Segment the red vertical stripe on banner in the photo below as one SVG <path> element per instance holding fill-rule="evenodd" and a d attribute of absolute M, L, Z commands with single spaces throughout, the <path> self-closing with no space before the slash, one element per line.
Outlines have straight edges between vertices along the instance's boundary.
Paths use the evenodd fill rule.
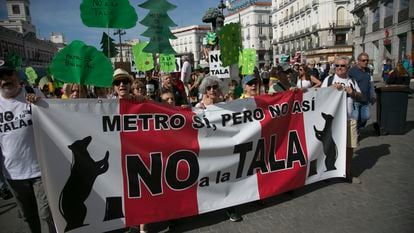
<path fill-rule="evenodd" d="M 299 91 L 295 92 L 291 91 L 280 93 L 271 96 L 263 96 L 255 99 L 258 107 L 262 108 L 265 113 L 265 120 L 261 121 L 262 139 L 265 146 L 265 159 L 267 172 L 261 172 L 256 168 L 257 173 L 260 199 L 268 197 L 294 189 L 304 185 L 306 177 L 307 151 L 303 115 L 300 108 L 302 103 L 303 94 Z M 261 158 L 256 156 L 257 160 Z M 272 106 L 271 110 L 268 106 Z"/>
<path fill-rule="evenodd" d="M 124 196 L 126 225 L 128 226 L 198 214 L 197 197 L 198 173 L 198 162 L 197 157 L 199 150 L 197 131 L 191 128 L 191 119 L 193 114 L 190 109 L 179 112 L 172 108 L 154 103 L 137 104 L 136 102 L 120 100 L 120 113 L 124 130 L 120 133 L 121 137 L 122 168 L 124 181 Z M 185 122 L 180 129 L 180 124 L 183 118 Z M 158 125 L 161 129 L 156 129 Z"/>

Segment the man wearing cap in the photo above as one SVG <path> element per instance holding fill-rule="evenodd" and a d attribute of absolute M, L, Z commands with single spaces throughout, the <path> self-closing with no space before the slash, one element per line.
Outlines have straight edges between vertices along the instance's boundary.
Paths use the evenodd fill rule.
<path fill-rule="evenodd" d="M 252 75 L 247 75 L 243 78 L 242 82 L 243 86 L 243 93 L 240 97 L 241 99 L 246 98 L 257 96 L 260 94 L 259 91 L 259 79 Z"/>
<path fill-rule="evenodd" d="M 30 93 L 20 86 L 16 70 L 13 67 L 5 65 L 3 61 L 0 61 L 0 146 L 2 156 L 0 160 L 4 175 L 11 188 L 12 192 L 21 211 L 24 221 L 28 223 L 31 232 L 35 233 L 42 232 L 56 232 L 46 195 L 41 178 L 41 173 L 36 153 L 31 110 L 31 104 L 37 101 L 42 94 L 37 90 L 32 91 L 36 93 Z"/>

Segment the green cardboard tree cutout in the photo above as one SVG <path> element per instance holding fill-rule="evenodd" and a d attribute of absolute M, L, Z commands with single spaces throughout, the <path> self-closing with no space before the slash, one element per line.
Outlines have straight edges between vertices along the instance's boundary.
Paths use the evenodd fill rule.
<path fill-rule="evenodd" d="M 128 29 L 129 28 L 135 27 L 138 17 L 134 8 L 130 4 L 128 0 L 83 0 L 80 6 L 81 16 L 82 21 L 85 25 L 89 27 L 110 28 Z"/>
<path fill-rule="evenodd" d="M 241 72 L 243 75 L 247 75 L 254 74 L 254 69 L 256 61 L 256 53 L 255 49 L 244 49 L 240 54 L 239 62 L 239 66 L 243 67 Z"/>
<path fill-rule="evenodd" d="M 240 24 L 238 23 L 230 23 L 221 28 L 219 35 L 220 41 L 219 39 L 221 54 L 221 58 L 223 66 L 227 66 L 238 63 L 239 57 L 241 40 L 240 37 Z"/>
<path fill-rule="evenodd" d="M 118 55 L 118 51 L 113 42 L 115 41 L 110 37 L 104 32 L 103 31 L 103 35 L 100 43 L 103 54 L 109 58 L 116 56 L 117 53 Z"/>
<path fill-rule="evenodd" d="M 22 64 L 22 59 L 19 54 L 18 54 L 14 51 L 12 51 L 5 55 L 5 59 L 4 59 L 6 64 L 11 67 L 15 68 L 16 70 L 20 69 L 20 68 Z"/>
<path fill-rule="evenodd" d="M 32 67 L 28 67 L 25 69 L 25 73 L 28 79 L 27 78 L 28 83 L 32 85 L 35 84 L 36 80 L 37 80 L 38 76 L 35 70 Z"/>
<path fill-rule="evenodd" d="M 142 42 L 132 46 L 132 50 L 134 57 L 135 63 L 137 70 L 142 71 L 146 71 L 150 70 L 154 68 L 154 61 L 153 56 L 151 53 L 147 53 L 143 52 L 144 47 L 146 47 L 148 43 L 149 42 Z"/>
<path fill-rule="evenodd" d="M 92 85 L 100 87 L 110 87 L 112 84 L 112 77 L 113 71 L 111 62 L 102 52 L 98 51 L 95 47 L 86 45 L 81 41 L 75 40 L 70 44 L 59 52 L 54 58 L 50 67 L 50 69 L 55 79 L 69 83 L 76 83 L 86 85 Z"/>
<path fill-rule="evenodd" d="M 150 38 L 150 42 L 148 44 L 143 50 L 144 52 L 153 54 L 157 53 L 162 54 L 176 54 L 170 43 L 169 39 L 177 39 L 170 31 L 169 27 L 177 26 L 171 19 L 168 15 L 167 12 L 176 8 L 176 6 L 172 4 L 165 0 L 149 0 L 139 5 L 141 8 L 148 9 L 149 13 L 145 17 L 144 19 L 140 21 L 141 24 L 149 28 L 143 33 L 140 35 Z"/>
<path fill-rule="evenodd" d="M 159 61 L 160 66 L 160 70 L 166 72 L 171 72 L 175 70 L 176 68 L 176 63 L 175 55 L 173 54 L 160 54 Z"/>

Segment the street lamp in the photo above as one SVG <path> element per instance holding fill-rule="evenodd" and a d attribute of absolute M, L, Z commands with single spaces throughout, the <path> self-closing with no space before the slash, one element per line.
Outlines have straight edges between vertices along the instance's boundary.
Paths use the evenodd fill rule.
<path fill-rule="evenodd" d="M 223 14 L 224 14 L 224 10 L 226 7 L 226 6 L 223 1 L 224 0 L 220 0 L 220 2 L 218 6 L 218 9 L 221 9 L 222 13 Z"/>
<path fill-rule="evenodd" d="M 122 49 L 122 45 L 121 36 L 126 34 L 125 30 L 120 29 L 116 29 L 118 30 L 115 30 L 114 35 L 119 35 L 119 39 L 120 51 L 120 62 L 123 62 Z"/>

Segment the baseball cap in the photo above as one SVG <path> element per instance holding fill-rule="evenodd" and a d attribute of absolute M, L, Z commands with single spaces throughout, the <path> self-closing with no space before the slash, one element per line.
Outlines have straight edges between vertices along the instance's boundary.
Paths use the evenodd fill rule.
<path fill-rule="evenodd" d="M 280 65 L 283 71 L 285 72 L 289 70 L 290 69 L 291 69 L 290 65 L 287 63 L 283 63 Z"/>
<path fill-rule="evenodd" d="M 4 60 L 0 60 L 0 78 L 3 78 L 4 75 L 9 76 L 11 76 L 15 70 L 15 68 L 7 64 Z"/>
<path fill-rule="evenodd" d="M 244 86 L 245 85 L 251 81 L 257 79 L 255 76 L 251 75 L 247 75 L 243 78 L 242 82 Z"/>

